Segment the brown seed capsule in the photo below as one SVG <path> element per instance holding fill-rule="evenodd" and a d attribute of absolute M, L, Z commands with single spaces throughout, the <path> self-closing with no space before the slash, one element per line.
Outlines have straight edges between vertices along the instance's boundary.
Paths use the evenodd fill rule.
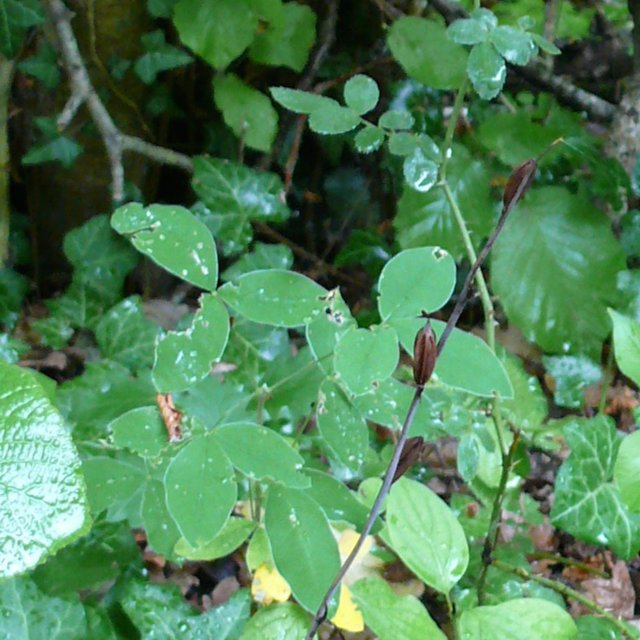
<path fill-rule="evenodd" d="M 530 187 L 537 171 L 537 161 L 534 159 L 529 159 L 517 167 L 512 173 L 508 180 L 504 191 L 503 204 L 503 211 L 514 207 Z"/>
<path fill-rule="evenodd" d="M 430 379 L 434 370 L 437 356 L 437 347 L 435 335 L 428 318 L 424 327 L 418 331 L 415 338 L 414 345 L 413 374 L 415 383 L 422 388 Z"/>
<path fill-rule="evenodd" d="M 417 462 L 424 452 L 425 444 L 423 437 L 417 436 L 408 439 L 404 446 L 394 475 L 392 481 L 392 483 L 399 479 L 405 472 Z"/>

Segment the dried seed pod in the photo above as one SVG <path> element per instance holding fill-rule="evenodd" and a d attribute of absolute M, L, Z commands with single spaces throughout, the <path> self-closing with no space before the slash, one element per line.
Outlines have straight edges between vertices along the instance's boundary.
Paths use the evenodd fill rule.
<path fill-rule="evenodd" d="M 508 180 L 504 191 L 503 204 L 503 211 L 510 209 L 516 205 L 530 187 L 533 181 L 538 165 L 536 159 L 529 159 L 520 165 L 513 171 Z"/>
<path fill-rule="evenodd" d="M 413 374 L 415 383 L 422 388 L 430 379 L 434 370 L 437 356 L 437 345 L 435 335 L 428 318 L 424 327 L 418 331 L 415 338 L 414 345 Z"/>
<path fill-rule="evenodd" d="M 164 394 L 160 393 L 156 395 L 156 401 L 158 406 L 167 431 L 169 442 L 176 442 L 182 439 L 182 432 L 181 423 L 183 415 L 175 406 L 171 394 Z"/>
<path fill-rule="evenodd" d="M 403 474 L 419 460 L 423 453 L 425 448 L 425 443 L 423 437 L 417 436 L 408 439 L 404 446 L 394 475 L 392 481 L 392 483 L 399 479 Z"/>

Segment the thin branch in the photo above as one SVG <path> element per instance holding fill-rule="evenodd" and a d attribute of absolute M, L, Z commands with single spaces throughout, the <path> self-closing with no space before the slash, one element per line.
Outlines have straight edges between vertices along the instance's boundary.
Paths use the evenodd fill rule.
<path fill-rule="evenodd" d="M 616 106 L 596 95 L 579 88 L 567 79 L 556 76 L 551 73 L 541 63 L 534 63 L 525 67 L 515 66 L 511 67 L 516 73 L 532 84 L 554 94 L 559 101 L 575 109 L 587 112 L 592 119 L 607 122 L 613 118 L 617 111 Z M 467 18 L 468 14 L 460 5 L 449 0 L 431 0 L 430 5 L 443 16 L 446 22 L 450 23 L 460 18 Z"/>
<path fill-rule="evenodd" d="M 4 266 L 7 260 L 9 252 L 10 213 L 9 188 L 10 162 L 10 152 L 8 140 L 8 114 L 9 100 L 15 64 L 14 60 L 9 59 L 0 54 L 0 267 Z"/>
<path fill-rule="evenodd" d="M 145 156 L 154 161 L 179 167 L 188 171 L 192 171 L 192 162 L 188 156 L 146 142 L 141 139 L 123 134 L 115 124 L 92 84 L 70 23 L 70 12 L 61 0 L 46 0 L 46 6 L 52 24 L 57 34 L 61 51 L 62 60 L 71 84 L 72 95 L 58 121 L 58 125 L 67 126 L 81 105 L 86 105 L 103 141 L 109 161 L 111 173 L 111 185 L 112 199 L 115 204 L 121 202 L 124 196 L 124 176 L 123 155 L 124 151 L 132 151 Z"/>

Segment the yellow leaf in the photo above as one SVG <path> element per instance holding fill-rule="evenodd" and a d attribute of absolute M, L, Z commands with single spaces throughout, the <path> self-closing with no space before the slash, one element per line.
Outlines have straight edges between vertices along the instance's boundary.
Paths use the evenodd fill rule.
<path fill-rule="evenodd" d="M 340 591 L 339 604 L 335 616 L 330 620 L 334 625 L 343 630 L 351 632 L 359 632 L 364 630 L 364 622 L 363 617 L 353 600 L 349 588 L 343 585 Z"/>
<path fill-rule="evenodd" d="M 251 587 L 251 591 L 254 601 L 265 605 L 269 605 L 273 602 L 285 602 L 290 598 L 291 594 L 290 586 L 275 568 L 270 568 L 266 563 L 262 563 L 257 569 L 254 575 Z"/>
<path fill-rule="evenodd" d="M 344 580 L 344 584 L 348 585 L 352 584 L 362 578 L 377 574 L 383 565 L 382 561 L 370 553 L 373 546 L 374 540 L 374 536 L 367 536 L 350 569 L 348 570 Z M 359 538 L 359 534 L 350 528 L 340 533 L 338 539 L 338 544 L 341 561 L 344 562 L 346 558 L 354 548 Z"/>

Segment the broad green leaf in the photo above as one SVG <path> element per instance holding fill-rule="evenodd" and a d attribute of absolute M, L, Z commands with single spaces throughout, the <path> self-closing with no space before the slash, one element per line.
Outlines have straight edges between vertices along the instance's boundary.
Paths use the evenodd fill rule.
<path fill-rule="evenodd" d="M 224 69 L 249 46 L 253 40 L 258 26 L 258 20 L 252 9 L 250 0 L 179 0 L 174 9 L 173 21 L 182 42 L 216 69 Z"/>
<path fill-rule="evenodd" d="M 237 591 L 224 603 L 215 607 L 195 618 L 191 619 L 191 640 L 239 640 L 244 637 L 243 630 L 250 618 L 251 610 L 251 596 L 249 590 L 242 589 Z"/>
<path fill-rule="evenodd" d="M 591 615 L 582 615 L 575 621 L 578 631 L 578 636 L 579 640 L 625 640 L 619 630 L 608 620 Z"/>
<path fill-rule="evenodd" d="M 285 603 L 281 604 L 275 604 L 260 610 L 252 617 L 246 625 L 241 640 L 304 640 L 309 624 L 309 618 L 300 607 L 292 603 Z"/>
<path fill-rule="evenodd" d="M 269 151 L 277 133 L 278 117 L 276 112 L 267 96 L 245 83 L 237 75 L 229 73 L 224 75 L 218 75 L 213 79 L 214 98 L 215 104 L 222 113 L 225 122 L 239 139 L 250 148 L 265 152 Z"/>
<path fill-rule="evenodd" d="M 259 480 L 270 479 L 293 488 L 305 488 L 309 486 L 308 480 L 301 472 L 304 460 L 283 437 L 271 429 L 251 422 L 239 422 L 222 425 L 214 431 L 213 436 L 233 465 L 251 480 Z"/>
<path fill-rule="evenodd" d="M 23 298 L 29 290 L 29 284 L 27 279 L 23 276 L 10 269 L 2 268 L 0 271 L 0 324 L 4 325 L 8 328 L 12 328 L 15 324 L 19 317 Z"/>
<path fill-rule="evenodd" d="M 282 5 L 284 14 L 282 22 L 274 25 L 270 24 L 267 30 L 257 35 L 253 42 L 249 51 L 249 56 L 254 62 L 274 66 L 286 66 L 298 72 L 302 71 L 306 63 L 316 36 L 316 15 L 310 7 L 296 2 L 288 2 Z"/>
<path fill-rule="evenodd" d="M 623 315 L 612 309 L 607 309 L 613 324 L 613 339 L 615 352 L 616 362 L 622 373 L 631 379 L 638 385 L 640 385 L 640 323 L 630 317 Z"/>
<path fill-rule="evenodd" d="M 33 55 L 19 62 L 16 66 L 20 71 L 35 78 L 41 82 L 47 90 L 54 90 L 60 81 L 61 73 L 58 65 L 57 52 L 47 41 L 41 42 L 35 55 Z"/>
<path fill-rule="evenodd" d="M 587 356 L 581 355 L 568 355 L 564 356 L 555 356 L 543 357 L 543 363 L 549 375 L 553 378 L 554 386 L 554 402 L 560 406 L 578 409 L 583 407 L 585 402 L 583 390 L 587 387 L 596 383 L 602 378 L 602 371 L 599 365 Z"/>
<path fill-rule="evenodd" d="M 329 526 L 326 516 L 316 502 L 304 492 L 275 484 L 270 487 L 265 506 L 265 527 L 270 543 L 276 568 L 289 584 L 293 594 L 302 607 L 310 611 L 315 611 L 339 568 L 340 562 L 337 544 Z"/>
<path fill-rule="evenodd" d="M 89 526 L 86 504 L 85 487 L 80 468 L 80 462 L 66 425 L 33 373 L 0 360 L 0 472 L 2 476 L 3 497 L 0 509 L 0 577 L 8 577 L 34 567 L 50 554 L 65 546 L 86 532 Z"/>
<path fill-rule="evenodd" d="M 347 331 L 339 338 L 335 350 L 335 370 L 339 380 L 353 395 L 361 395 L 376 388 L 380 382 L 391 376 L 397 366 L 399 357 L 398 340 L 397 334 L 392 328 L 378 325 L 373 325 L 367 329 L 352 328 Z"/>
<path fill-rule="evenodd" d="M 166 43 L 164 33 L 161 29 L 142 35 L 141 40 L 145 53 L 137 59 L 133 67 L 135 72 L 141 80 L 147 84 L 151 84 L 156 80 L 157 74 L 163 71 L 174 69 L 188 64 L 192 61 L 192 57 L 181 49 Z"/>
<path fill-rule="evenodd" d="M 276 174 L 257 171 L 241 164 L 214 158 L 195 157 L 194 162 L 194 173 L 192 187 L 205 206 L 195 214 L 212 232 L 221 244 L 224 255 L 235 254 L 247 247 L 253 236 L 251 221 L 256 220 L 272 222 L 282 222 L 288 219 L 290 212 L 283 198 L 283 185 L 281 180 Z"/>
<path fill-rule="evenodd" d="M 532 35 L 524 31 L 508 26 L 500 26 L 491 32 L 489 37 L 490 41 L 507 62 L 518 65 L 527 65 L 537 51 L 537 47 L 533 40 Z"/>
<path fill-rule="evenodd" d="M 363 578 L 350 587 L 355 602 L 362 613 L 367 626 L 373 631 L 380 640 L 435 640 L 446 640 L 446 635 L 440 630 L 423 605 L 417 598 L 411 595 L 400 596 L 396 594 L 384 580 L 378 577 Z"/>
<path fill-rule="evenodd" d="M 73 592 L 89 589 L 97 589 L 101 585 L 116 578 L 124 572 L 143 568 L 141 555 L 128 523 L 122 522 L 115 524 L 98 520 L 87 535 L 61 550 L 44 564 L 37 567 L 32 575 L 38 587 L 47 594 L 64 596 Z"/>
<path fill-rule="evenodd" d="M 397 130 L 412 129 L 414 122 L 414 118 L 408 111 L 394 110 L 390 110 L 383 113 L 379 118 L 378 125 L 383 128 Z"/>
<path fill-rule="evenodd" d="M 293 263 L 293 253 L 287 246 L 279 244 L 268 244 L 256 242 L 251 251 L 244 254 L 221 274 L 221 278 L 226 281 L 234 280 L 246 273 L 253 271 L 269 269 L 282 269 L 286 270 L 290 269 Z"/>
<path fill-rule="evenodd" d="M 270 90 L 273 99 L 287 109 L 296 113 L 304 114 L 308 114 L 325 109 L 338 104 L 335 100 L 314 93 L 283 87 L 272 87 Z"/>
<path fill-rule="evenodd" d="M 393 485 L 387 500 L 387 531 L 391 548 L 414 573 L 428 585 L 441 593 L 448 594 L 453 586 L 458 582 L 466 570 L 469 560 L 469 550 L 463 529 L 446 503 L 427 487 L 415 481 L 402 478 Z"/>
<path fill-rule="evenodd" d="M 456 270 L 454 260 L 448 252 L 438 247 L 431 246 L 404 250 L 392 258 L 382 270 L 378 283 L 379 296 L 378 301 L 378 309 L 383 320 L 398 318 L 417 318 L 423 311 L 430 313 L 440 308 L 448 301 L 455 285 Z"/>
<path fill-rule="evenodd" d="M 459 620 L 458 629 L 461 640 L 504 640 L 508 638 L 516 638 L 520 640 L 574 640 L 578 637 L 575 623 L 569 614 L 557 605 L 539 598 L 518 598 L 493 606 L 481 606 L 463 612 Z"/>
<path fill-rule="evenodd" d="M 147 9 L 151 16 L 155 18 L 171 18 L 174 7 L 178 0 L 147 0 Z"/>
<path fill-rule="evenodd" d="M 492 10 L 481 7 L 473 10 L 470 15 L 474 19 L 478 21 L 484 25 L 487 29 L 492 30 L 498 25 L 498 20 L 496 16 Z"/>
<path fill-rule="evenodd" d="M 406 16 L 394 21 L 389 33 L 387 43 L 394 57 L 410 77 L 435 89 L 453 89 L 459 86 L 464 77 L 467 54 L 464 48 L 448 39 L 445 27 L 436 21 L 410 16 Z"/>
<path fill-rule="evenodd" d="M 231 517 L 226 523 L 220 532 L 211 540 L 197 547 L 193 547 L 182 537 L 175 545 L 175 552 L 179 557 L 191 560 L 203 560 L 207 561 L 225 557 L 231 553 L 244 543 L 255 528 L 257 524 L 252 521 L 241 518 Z"/>
<path fill-rule="evenodd" d="M 426 157 L 421 148 L 416 148 L 413 152 L 406 157 L 403 164 L 403 173 L 405 180 L 410 187 L 416 191 L 423 193 L 430 191 L 435 184 L 438 178 L 438 165 L 432 160 Z"/>
<path fill-rule="evenodd" d="M 554 502 L 550 516 L 554 525 L 591 544 L 608 546 L 622 558 L 629 559 L 640 550 L 640 515 L 630 513 L 622 500 L 619 490 L 611 480 L 620 442 L 620 438 L 611 420 L 605 417 L 599 417 L 592 419 L 575 419 L 565 427 L 565 436 L 572 452 L 561 467 L 556 477 Z"/>
<path fill-rule="evenodd" d="M 44 20 L 43 10 L 38 0 L 0 0 L 0 55 L 9 58 L 13 58 L 19 53 L 23 38 L 29 28 L 41 24 Z"/>
<path fill-rule="evenodd" d="M 151 479 L 146 485 L 142 502 L 142 522 L 149 546 L 157 552 L 167 558 L 172 558 L 175 545 L 181 536 L 176 524 L 169 512 L 166 501 L 166 492 L 164 483 L 157 479 Z"/>
<path fill-rule="evenodd" d="M 469 482 L 475 478 L 477 474 L 480 460 L 480 446 L 477 437 L 472 433 L 467 433 L 459 440 L 457 452 L 457 468 L 461 476 L 465 482 Z"/>
<path fill-rule="evenodd" d="M 466 45 L 474 45 L 486 41 L 489 36 L 489 30 L 488 26 L 485 22 L 471 18 L 457 19 L 448 27 L 447 32 L 450 39 L 459 44 Z"/>
<path fill-rule="evenodd" d="M 65 168 L 70 168 L 74 163 L 78 156 L 82 154 L 84 147 L 70 137 L 62 135 L 56 135 L 52 138 L 49 138 L 42 142 L 31 147 L 21 158 L 21 164 L 28 166 L 51 162 L 59 162 Z"/>
<path fill-rule="evenodd" d="M 82 284 L 85 290 L 98 298 L 104 305 L 109 306 L 117 301 L 120 297 L 125 277 L 135 266 L 138 261 L 138 256 L 125 240 L 116 235 L 110 227 L 108 215 L 101 215 L 92 218 L 81 226 L 70 231 L 65 237 L 63 247 L 65 255 L 74 268 L 74 282 Z"/>
<path fill-rule="evenodd" d="M 559 187 L 546 187 L 531 190 L 507 222 L 493 252 L 491 277 L 493 286 L 509 319 L 521 329 L 527 338 L 534 341 L 548 352 L 581 351 L 588 354 L 599 353 L 601 342 L 611 330 L 605 307 L 616 299 L 615 281 L 617 272 L 624 268 L 624 258 L 606 216 L 583 198 Z"/>
<path fill-rule="evenodd" d="M 122 235 L 129 236 L 133 246 L 169 272 L 190 283 L 203 289 L 213 291 L 217 287 L 218 265 L 215 243 L 208 229 L 186 208 L 174 205 L 151 205 L 146 207 L 138 203 L 131 203 L 121 207 L 114 212 L 111 221 L 113 228 Z"/>
<path fill-rule="evenodd" d="M 549 410 L 547 400 L 541 388 L 538 378 L 525 371 L 520 360 L 505 352 L 503 356 L 502 361 L 514 391 L 513 398 L 503 401 L 501 405 L 502 411 L 511 418 L 512 423 L 529 435 L 541 426 L 546 418 Z"/>
<path fill-rule="evenodd" d="M 558 55 L 562 52 L 556 45 L 540 35 L 536 33 L 532 33 L 531 36 L 535 44 L 543 51 L 552 55 Z"/>
<path fill-rule="evenodd" d="M 145 317 L 139 296 L 133 296 L 123 300 L 106 312 L 97 323 L 95 330 L 96 340 L 103 356 L 108 359 L 114 360 L 124 365 L 134 372 L 151 364 L 153 360 L 154 344 L 159 328 Z"/>
<path fill-rule="evenodd" d="M 335 457 L 348 468 L 357 471 L 363 464 L 368 445 L 368 429 L 364 419 L 339 386 L 330 380 L 326 380 L 320 388 L 317 406 L 317 422 L 319 431 L 327 445 Z"/>
<path fill-rule="evenodd" d="M 167 429 L 161 417 L 157 406 L 149 406 L 133 409 L 123 414 L 111 422 L 108 428 L 112 432 L 113 442 L 116 447 L 128 449 L 139 454 L 144 457 L 157 457 L 168 444 L 168 438 Z"/>
<path fill-rule="evenodd" d="M 356 148 L 360 153 L 371 153 L 381 147 L 385 138 L 384 131 L 377 127 L 365 127 L 360 129 L 355 136 L 354 141 Z"/>
<path fill-rule="evenodd" d="M 362 529 L 367 519 L 369 511 L 354 495 L 347 486 L 332 476 L 319 470 L 308 469 L 304 472 L 311 480 L 311 486 L 306 491 L 321 507 L 330 521 L 345 521 L 354 525 L 358 531 Z"/>
<path fill-rule="evenodd" d="M 191 326 L 183 332 L 170 332 L 159 339 L 156 346 L 156 353 L 152 376 L 157 389 L 161 392 L 182 391 L 201 381 L 209 374 L 212 364 L 221 357 L 225 349 L 229 333 L 229 318 L 227 309 L 216 293 L 201 295 L 200 306 L 193 319 Z"/>
<path fill-rule="evenodd" d="M 217 441 L 210 434 L 196 437 L 184 446 L 168 465 L 165 476 L 167 506 L 182 535 L 191 546 L 196 547 L 210 540 L 220 531 L 227 520 L 237 498 L 237 487 L 233 477 L 233 470 L 229 461 Z"/>
<path fill-rule="evenodd" d="M 621 499 L 630 510 L 636 512 L 640 511 L 640 431 L 636 431 L 624 437 L 621 443 L 618 452 L 613 471 L 613 475 L 616 483 L 619 490 Z"/>
<path fill-rule="evenodd" d="M 349 79 L 344 86 L 344 95 L 345 103 L 359 114 L 362 115 L 374 109 L 378 102 L 380 93 L 376 81 L 368 76 L 361 74 L 357 74 Z"/>
<path fill-rule="evenodd" d="M 85 640 L 87 630 L 84 610 L 78 596 L 74 594 L 69 594 L 62 597 L 49 596 L 39 590 L 31 578 L 25 575 L 0 582 L 0 636 L 9 640 Z"/>
<path fill-rule="evenodd" d="M 472 49 L 469 56 L 467 64 L 467 73 L 476 91 L 480 97 L 486 100 L 490 100 L 498 95 L 502 89 L 506 78 L 506 66 L 502 57 L 491 44 L 485 42 L 475 45 Z"/>
<path fill-rule="evenodd" d="M 311 112 L 309 119 L 309 125 L 311 129 L 317 133 L 324 134 L 339 134 L 348 132 L 355 128 L 360 122 L 360 117 L 357 112 L 349 107 L 345 107 L 332 100 L 332 101 L 318 109 Z"/>
<path fill-rule="evenodd" d="M 275 269 L 256 271 L 241 276 L 237 281 L 228 283 L 219 290 L 220 296 L 241 315 L 253 321 L 283 327 L 295 327 L 304 325 L 320 313 L 323 307 L 323 298 L 327 293 L 325 289 L 304 275 L 290 271 Z"/>
<path fill-rule="evenodd" d="M 442 188 L 435 188 L 426 193 L 421 193 L 411 188 L 405 188 L 399 201 L 397 214 L 393 222 L 399 244 L 404 249 L 429 245 L 438 245 L 450 252 L 456 260 L 466 256 L 461 234 L 450 206 Z M 482 162 L 473 159 L 465 147 L 454 145 L 452 158 L 448 166 L 447 181 L 471 231 L 474 243 L 479 243 L 492 229 L 495 211 L 490 195 L 490 173 Z"/>

